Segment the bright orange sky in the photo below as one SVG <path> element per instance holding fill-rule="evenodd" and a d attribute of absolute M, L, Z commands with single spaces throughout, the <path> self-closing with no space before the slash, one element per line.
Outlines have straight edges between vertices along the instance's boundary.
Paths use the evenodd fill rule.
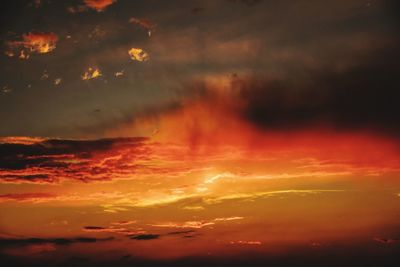
<path fill-rule="evenodd" d="M 4 138 L 3 142 L 11 146 L 24 146 L 26 155 L 16 155 L 23 161 L 31 162 L 25 168 L 2 170 L 1 203 L 1 230 L 5 237 L 75 238 L 79 236 L 92 237 L 100 240 L 93 245 L 77 243 L 67 248 L 70 254 L 90 254 L 101 251 L 110 258 L 110 250 L 116 250 L 119 258 L 126 254 L 153 259 L 173 259 L 191 256 L 204 256 L 208 254 L 229 255 L 248 251 L 276 254 L 296 246 L 309 249 L 333 245 L 337 242 L 354 243 L 363 242 L 381 245 L 395 240 L 395 225 L 400 211 L 399 154 L 398 144 L 392 140 L 363 132 L 334 132 L 330 130 L 312 129 L 305 131 L 259 131 L 221 106 L 210 108 L 214 104 L 201 99 L 157 119 L 144 119 L 129 127 L 125 126 L 123 131 L 156 127 L 148 138 L 118 138 L 80 142 L 26 138 Z M 57 244 L 45 243 L 26 246 L 6 249 L 10 255 L 48 253 L 58 253 Z"/>

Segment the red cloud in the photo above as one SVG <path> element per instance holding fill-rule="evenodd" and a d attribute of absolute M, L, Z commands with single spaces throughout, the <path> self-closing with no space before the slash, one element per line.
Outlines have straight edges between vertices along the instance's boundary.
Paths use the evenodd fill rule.
<path fill-rule="evenodd" d="M 84 0 L 85 5 L 90 8 L 94 9 L 99 12 L 103 11 L 109 6 L 115 2 L 117 1 L 115 0 Z"/>

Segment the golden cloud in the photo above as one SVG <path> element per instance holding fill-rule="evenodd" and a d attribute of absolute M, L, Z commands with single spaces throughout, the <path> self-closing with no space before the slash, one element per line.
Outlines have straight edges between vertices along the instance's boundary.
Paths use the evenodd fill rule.
<path fill-rule="evenodd" d="M 139 48 L 131 48 L 128 52 L 129 56 L 130 54 L 131 59 L 137 61 L 144 62 L 149 60 L 149 56 L 148 53 L 143 50 Z"/>
<path fill-rule="evenodd" d="M 214 222 L 204 221 L 185 221 L 187 222 L 180 223 L 176 223 L 172 222 L 156 224 L 151 224 L 151 226 L 156 227 L 177 228 L 191 228 L 198 229 L 202 228 L 206 226 L 212 225 L 216 224 Z"/>
<path fill-rule="evenodd" d="M 101 69 L 89 67 L 87 71 L 86 70 L 82 76 L 81 75 L 82 80 L 88 80 L 97 78 L 103 75 L 102 74 L 100 70 Z"/>
<path fill-rule="evenodd" d="M 27 59 L 30 57 L 30 53 L 35 52 L 33 53 L 43 54 L 48 53 L 54 50 L 56 46 L 58 40 L 58 36 L 53 33 L 35 32 L 31 32 L 23 35 L 21 40 L 14 41 L 8 42 L 8 50 L 5 54 L 12 58 L 15 54 L 19 54 L 19 59 Z M 19 51 L 17 53 L 14 51 Z"/>

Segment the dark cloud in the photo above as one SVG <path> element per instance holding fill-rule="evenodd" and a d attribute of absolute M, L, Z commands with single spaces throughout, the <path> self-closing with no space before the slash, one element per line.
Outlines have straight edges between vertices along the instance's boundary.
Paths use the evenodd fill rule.
<path fill-rule="evenodd" d="M 327 67 L 319 70 L 304 69 L 299 71 L 298 77 L 287 78 L 270 77 L 259 75 L 241 77 L 236 74 L 232 76 L 230 92 L 227 97 L 220 100 L 220 105 L 227 103 L 238 103 L 233 112 L 238 114 L 251 123 L 265 130 L 283 130 L 306 129 L 310 127 L 325 127 L 340 130 L 364 130 L 393 135 L 400 135 L 400 106 L 398 102 L 400 95 L 398 73 L 400 66 L 400 54 L 397 48 L 400 44 L 400 40 L 394 40 L 382 49 L 376 49 L 353 65 L 341 70 L 336 70 L 332 65 L 328 64 L 331 68 Z M 205 94 L 206 102 L 217 99 L 212 89 L 209 95 Z"/>
<path fill-rule="evenodd" d="M 15 182 L 22 181 L 20 182 L 39 183 L 53 183 L 58 181 L 59 180 L 55 177 L 51 177 L 51 175 L 43 174 L 32 175 L 26 174 L 28 175 L 20 174 L 2 174 L 0 169 L 0 179 L 4 181 Z"/>
<path fill-rule="evenodd" d="M 136 158 L 146 158 L 147 154 L 144 144 L 147 139 L 143 138 L 116 138 L 114 139 L 84 140 L 72 140 L 50 139 L 26 144 L 16 143 L 0 143 L 0 180 L 11 182 L 38 182 L 49 183 L 56 182 L 63 178 L 87 181 L 94 177 L 99 180 L 110 179 L 115 172 L 134 172 L 136 167 L 131 164 Z M 119 160 L 106 160 L 110 156 L 121 155 L 121 150 L 128 153 Z"/>
<path fill-rule="evenodd" d="M 76 238 L 26 238 L 22 239 L 6 238 L 0 238 L 0 247 L 23 246 L 25 246 L 37 244 L 49 244 L 47 243 L 58 245 L 68 245 L 76 243 L 93 243 L 101 241 L 109 241 L 114 239 L 113 237 L 103 238 L 82 237 L 78 237 Z"/>
<path fill-rule="evenodd" d="M 183 231 L 176 231 L 167 233 L 167 235 L 182 235 L 191 233 L 195 233 L 195 230 L 187 230 Z"/>
<path fill-rule="evenodd" d="M 129 238 L 136 240 L 152 240 L 157 239 L 161 236 L 158 234 L 142 234 L 138 235 L 135 235 Z"/>
<path fill-rule="evenodd" d="M 256 5 L 256 4 L 261 2 L 263 0 L 228 0 L 229 2 L 236 3 L 242 3 L 248 6 L 252 6 Z"/>
<path fill-rule="evenodd" d="M 301 247 L 293 247 L 282 253 L 273 254 L 269 253 L 260 253 L 247 251 L 243 252 L 221 253 L 211 253 L 206 256 L 194 256 L 170 259 L 159 259 L 143 258 L 128 254 L 121 255 L 117 254 L 110 259 L 99 258 L 98 255 L 92 257 L 72 256 L 68 254 L 55 258 L 38 257 L 32 258 L 15 257 L 8 255 L 2 255 L 2 262 L 8 266 L 23 266 L 27 267 L 52 266 L 69 266 L 86 267 L 117 266 L 115 267 L 142 266 L 148 267 L 163 266 L 169 267 L 178 266 L 232 266 L 236 267 L 243 266 L 298 266 L 302 267 L 313 266 L 325 266 L 329 267 L 344 266 L 377 266 L 398 267 L 400 260 L 396 256 L 399 252 L 399 247 L 391 246 L 390 248 L 374 243 L 370 245 L 359 245 L 357 246 L 332 244 L 326 247 L 321 247 L 317 249 L 313 249 Z M 380 249 L 376 249 L 379 245 Z"/>
<path fill-rule="evenodd" d="M 102 230 L 107 228 L 96 226 L 84 226 L 83 228 L 87 230 Z"/>

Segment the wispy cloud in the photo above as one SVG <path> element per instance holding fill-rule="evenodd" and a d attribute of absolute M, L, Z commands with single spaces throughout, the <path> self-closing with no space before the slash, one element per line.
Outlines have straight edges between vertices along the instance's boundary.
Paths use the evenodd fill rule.
<path fill-rule="evenodd" d="M 214 225 L 217 223 L 223 222 L 227 222 L 244 219 L 244 217 L 237 216 L 233 216 L 231 217 L 224 217 L 216 218 L 212 220 L 187 221 L 179 223 L 177 222 L 172 222 L 155 224 L 151 224 L 149 225 L 155 227 L 170 228 L 187 228 L 200 229 L 205 227 Z"/>
<path fill-rule="evenodd" d="M 299 190 L 281 190 L 273 191 L 257 192 L 247 193 L 229 194 L 222 196 L 218 197 L 214 197 L 204 198 L 204 201 L 209 204 L 220 203 L 224 201 L 234 200 L 249 199 L 255 199 L 259 198 L 279 196 L 286 195 L 290 195 L 303 196 L 319 194 L 326 193 L 339 193 L 347 191 L 345 190 L 337 190 L 335 189 L 331 190 L 321 189 Z"/>
<path fill-rule="evenodd" d="M 0 195 L 0 203 L 3 202 L 13 201 L 24 202 L 30 202 L 39 203 L 44 201 L 45 202 L 55 198 L 56 196 L 55 194 L 43 193 L 23 193 L 17 194 L 19 193 L 15 193 L 11 194 L 4 194 Z"/>
<path fill-rule="evenodd" d="M 199 229 L 207 226 L 214 225 L 215 223 L 211 221 L 185 221 L 187 222 L 180 223 L 176 223 L 172 222 L 156 224 L 151 224 L 149 225 L 155 227 L 170 228 L 190 228 Z"/>

